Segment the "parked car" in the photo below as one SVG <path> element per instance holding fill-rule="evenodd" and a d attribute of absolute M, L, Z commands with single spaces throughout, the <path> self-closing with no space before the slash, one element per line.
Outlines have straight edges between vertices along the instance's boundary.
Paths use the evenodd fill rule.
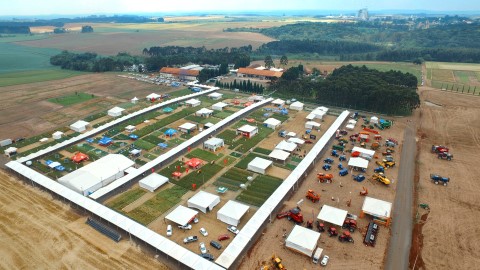
<path fill-rule="evenodd" d="M 210 261 L 213 261 L 214 260 L 214 256 L 208 253 L 201 253 L 200 256 Z"/>
<path fill-rule="evenodd" d="M 169 225 L 168 224 L 166 234 L 167 236 L 171 236 L 172 234 L 172 227 L 173 226 Z"/>
<path fill-rule="evenodd" d="M 204 242 L 202 242 L 199 244 L 200 252 L 203 254 L 207 253 L 207 250 L 205 245 Z"/>
<path fill-rule="evenodd" d="M 218 237 L 218 241 L 221 241 L 230 239 L 230 236 L 228 234 L 224 234 L 219 236 Z"/>
<path fill-rule="evenodd" d="M 203 236 L 208 236 L 208 232 L 202 227 L 199 231 Z"/>
<path fill-rule="evenodd" d="M 189 236 L 186 238 L 184 238 L 184 242 L 185 244 L 197 241 L 198 239 L 198 237 L 196 236 Z"/>
<path fill-rule="evenodd" d="M 227 230 L 235 234 L 236 236 L 239 232 L 239 231 L 235 226 L 231 225 L 227 227 Z"/>
<path fill-rule="evenodd" d="M 186 230 L 188 230 L 192 229 L 192 225 L 188 224 L 184 225 L 179 225 L 178 228 Z"/>
<path fill-rule="evenodd" d="M 320 264 L 323 266 L 326 266 L 329 260 L 329 256 L 325 255 L 324 256 Z"/>
<path fill-rule="evenodd" d="M 193 221 L 194 224 L 197 224 L 199 222 L 198 218 L 195 217 Z"/>
<path fill-rule="evenodd" d="M 210 243 L 210 245 L 219 250 L 223 247 L 222 246 L 221 244 L 217 242 L 212 240 Z"/>

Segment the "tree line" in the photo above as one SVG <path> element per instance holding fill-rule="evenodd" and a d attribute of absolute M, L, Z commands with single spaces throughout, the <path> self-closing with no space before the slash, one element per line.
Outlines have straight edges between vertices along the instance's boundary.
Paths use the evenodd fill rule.
<path fill-rule="evenodd" d="M 97 72 L 116 71 L 123 71 L 127 67 L 131 66 L 134 64 L 138 64 L 142 61 L 137 57 L 132 56 L 127 53 L 120 53 L 116 56 L 106 57 L 100 57 L 95 53 L 88 52 L 86 53 L 75 53 L 64 51 L 63 52 L 50 58 L 50 62 L 52 65 L 59 66 L 63 69 L 67 69 L 81 71 Z"/>
<path fill-rule="evenodd" d="M 26 26 L 18 25 L 20 26 L 10 25 L 4 25 L 0 24 L 0 33 L 3 34 L 31 34 L 30 27 Z"/>
<path fill-rule="evenodd" d="M 246 80 L 239 81 L 238 83 L 236 79 L 234 81 L 229 83 L 227 82 L 223 83 L 218 81 L 215 84 L 215 86 L 228 89 L 235 90 L 233 89 L 238 89 L 244 92 L 260 94 L 262 94 L 265 89 L 266 88 L 262 85 L 255 82 L 252 83 L 250 80 L 244 81 Z"/>
<path fill-rule="evenodd" d="M 219 65 L 218 69 L 216 68 L 206 68 L 202 69 L 199 73 L 198 79 L 200 83 L 204 83 L 205 82 L 211 78 L 218 76 L 224 75 L 228 73 L 229 72 L 228 65 L 227 63 L 223 63 Z"/>
<path fill-rule="evenodd" d="M 356 42 L 346 41 L 324 40 L 315 40 L 308 39 L 304 40 L 284 40 L 268 42 L 260 46 L 257 50 L 258 53 L 280 55 L 290 53 L 315 53 L 323 55 L 333 55 L 355 53 L 361 53 L 379 51 L 381 47 L 373 44 Z"/>

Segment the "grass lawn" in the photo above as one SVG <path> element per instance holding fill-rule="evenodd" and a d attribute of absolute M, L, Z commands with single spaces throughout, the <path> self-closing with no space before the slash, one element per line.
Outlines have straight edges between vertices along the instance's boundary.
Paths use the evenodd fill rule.
<path fill-rule="evenodd" d="M 222 112 L 215 113 L 214 116 L 219 118 L 223 119 L 233 114 L 233 112 L 226 111 L 222 111 Z"/>
<path fill-rule="evenodd" d="M 197 148 L 195 149 L 186 155 L 186 157 L 191 158 L 195 157 L 205 161 L 207 162 L 216 161 L 220 156 L 213 153 L 212 152 Z"/>
<path fill-rule="evenodd" d="M 166 141 L 162 139 L 157 136 L 151 135 L 149 135 L 144 137 L 143 136 L 142 140 L 146 141 L 152 144 L 157 145 L 160 143 L 162 143 Z"/>
<path fill-rule="evenodd" d="M 0 73 L 0 87 L 31 83 L 63 79 L 72 77 L 80 75 L 89 74 L 83 72 L 67 70 L 57 69 L 53 69 L 31 70 L 20 71 L 14 72 L 10 72 Z"/>
<path fill-rule="evenodd" d="M 146 193 L 147 191 L 141 188 L 136 188 L 127 191 L 122 194 L 106 204 L 106 206 L 107 206 L 120 212 L 123 208 L 132 203 L 138 199 Z"/>
<path fill-rule="evenodd" d="M 158 156 L 148 153 L 144 155 L 144 157 L 150 160 L 152 160 L 158 157 Z"/>
<path fill-rule="evenodd" d="M 231 190 L 235 191 L 239 189 L 240 188 L 240 184 L 243 184 L 247 182 L 247 177 L 252 175 L 253 174 L 247 172 L 247 171 L 239 169 L 234 167 L 235 168 L 232 168 L 216 180 L 214 183 L 215 186 L 223 186 L 228 188 Z"/>
<path fill-rule="evenodd" d="M 245 203 L 260 207 L 277 188 L 281 185 L 282 181 L 281 179 L 269 176 L 261 175 L 253 180 L 248 186 L 246 190 L 242 191 L 237 197 L 236 199 Z"/>
<path fill-rule="evenodd" d="M 126 214 L 133 219 L 145 225 L 149 224 L 180 201 L 182 196 L 188 191 L 180 186 L 174 186 L 172 188 L 160 191 L 156 196 Z"/>
<path fill-rule="evenodd" d="M 475 76 L 472 72 L 464 71 L 454 71 L 455 77 L 457 78 L 457 82 L 458 80 L 462 83 L 467 84 L 470 82 L 469 78 L 470 76 L 475 77 Z"/>
<path fill-rule="evenodd" d="M 236 161 L 236 158 L 235 158 L 231 156 L 227 156 L 223 158 L 221 158 L 216 162 L 217 164 L 222 166 L 224 167 L 228 166 L 232 164 Z M 226 164 L 225 162 L 226 159 Z"/>
<path fill-rule="evenodd" d="M 133 144 L 137 147 L 144 150 L 150 150 L 155 147 L 156 147 L 156 145 L 142 139 L 137 139 Z"/>
<path fill-rule="evenodd" d="M 257 147 L 255 148 L 254 148 L 253 152 L 259 153 L 261 154 L 268 155 L 272 152 L 271 150 L 258 147 Z"/>
<path fill-rule="evenodd" d="M 168 141 L 167 140 L 167 144 L 169 145 L 170 148 L 172 146 L 169 144 L 179 145 L 185 141 L 186 140 L 183 140 L 179 138 L 175 138 L 173 139 L 172 139 Z"/>
<path fill-rule="evenodd" d="M 456 82 L 455 79 L 453 71 L 451 70 L 433 69 L 432 72 L 432 79 L 433 81 L 450 82 L 448 83 Z"/>
<path fill-rule="evenodd" d="M 189 89 L 187 88 L 188 89 L 183 89 L 176 91 L 170 93 L 171 97 L 178 97 L 194 93 Z"/>
<path fill-rule="evenodd" d="M 197 122 L 195 123 L 200 123 L 205 120 L 205 118 L 200 116 L 192 115 L 190 115 L 186 117 L 183 119 L 190 121 Z"/>
<path fill-rule="evenodd" d="M 206 182 L 213 178 L 223 167 L 217 164 L 209 164 L 209 163 L 204 165 L 198 170 L 191 171 L 189 174 L 183 177 L 178 180 L 174 178 L 171 182 L 183 187 L 187 189 L 192 189 L 192 184 L 196 184 L 198 189 Z"/>
<path fill-rule="evenodd" d="M 263 158 L 265 157 L 254 153 L 249 153 L 246 157 L 240 160 L 235 166 L 236 167 L 242 169 L 247 169 L 248 163 L 249 163 L 256 157 L 263 157 Z"/>
<path fill-rule="evenodd" d="M 231 152 L 230 155 L 234 157 L 237 157 L 238 158 L 242 156 L 243 154 L 236 152 Z"/>
<path fill-rule="evenodd" d="M 87 93 L 80 92 L 76 94 L 75 93 L 70 95 L 64 96 L 61 97 L 48 99 L 48 101 L 65 106 L 68 106 L 83 102 L 91 99 L 95 98 L 95 96 Z"/>
<path fill-rule="evenodd" d="M 273 129 L 267 128 L 263 126 L 258 126 L 259 130 L 258 134 L 257 134 L 251 138 L 241 138 L 232 143 L 229 147 L 229 149 L 234 149 L 239 152 L 244 153 L 248 151 L 273 132 Z"/>
<path fill-rule="evenodd" d="M 90 122 L 105 116 L 108 114 L 105 112 L 101 112 L 96 114 L 90 115 L 84 118 L 85 121 Z"/>
<path fill-rule="evenodd" d="M 225 130 L 216 136 L 216 137 L 220 138 L 224 140 L 225 144 L 230 145 L 234 143 L 234 139 L 238 136 L 235 131 L 228 129 Z"/>

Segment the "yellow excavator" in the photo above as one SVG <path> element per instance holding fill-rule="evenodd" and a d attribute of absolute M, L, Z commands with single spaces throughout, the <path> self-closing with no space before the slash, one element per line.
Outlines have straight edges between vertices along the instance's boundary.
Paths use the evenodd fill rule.
<path fill-rule="evenodd" d="M 392 184 L 391 183 L 391 181 L 382 173 L 374 173 L 372 177 L 373 180 L 376 180 L 386 185 Z"/>

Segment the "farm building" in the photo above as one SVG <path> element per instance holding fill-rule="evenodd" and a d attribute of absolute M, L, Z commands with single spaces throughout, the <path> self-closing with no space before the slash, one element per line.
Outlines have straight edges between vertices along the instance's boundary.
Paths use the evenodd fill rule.
<path fill-rule="evenodd" d="M 164 67 L 160 70 L 160 74 L 167 77 L 172 78 L 176 78 L 182 80 L 195 81 L 199 75 L 200 70 L 196 69 L 194 69 L 194 67 L 190 68 L 190 66 L 188 66 L 184 68 L 176 68 Z"/>
<path fill-rule="evenodd" d="M 193 221 L 199 212 L 181 205 L 179 205 L 164 218 L 182 226 L 187 224 Z"/>
<path fill-rule="evenodd" d="M 146 97 L 146 98 L 148 101 L 152 101 L 157 100 L 161 98 L 161 95 L 154 93 L 152 93 L 147 96 Z"/>
<path fill-rule="evenodd" d="M 185 104 L 189 107 L 195 107 L 200 105 L 201 103 L 201 101 L 197 99 L 191 99 L 186 101 L 185 100 Z"/>
<path fill-rule="evenodd" d="M 224 140 L 219 138 L 212 138 L 204 142 L 204 148 L 213 151 L 217 151 L 215 150 L 224 146 Z"/>
<path fill-rule="evenodd" d="M 204 125 L 204 129 L 207 129 L 213 126 L 214 126 L 214 124 L 209 122 L 205 124 Z"/>
<path fill-rule="evenodd" d="M 153 173 L 139 181 L 139 186 L 144 189 L 149 190 L 147 191 L 153 192 L 158 188 L 168 182 L 170 181 L 167 177 L 160 175 L 156 173 Z"/>
<path fill-rule="evenodd" d="M 207 117 L 211 116 L 213 114 L 213 110 L 207 109 L 208 108 L 203 108 L 199 110 L 195 113 L 196 116 Z"/>
<path fill-rule="evenodd" d="M 223 109 L 224 108 L 228 106 L 228 104 L 223 102 L 219 102 L 217 103 L 216 103 L 212 105 L 212 109 L 215 110 L 222 111 Z"/>
<path fill-rule="evenodd" d="M 373 124 L 378 124 L 379 120 L 378 117 L 374 116 L 373 115 L 370 119 L 370 123 Z"/>
<path fill-rule="evenodd" d="M 189 122 L 182 124 L 179 128 L 180 131 L 188 134 L 194 131 L 197 127 L 197 125 L 192 123 L 187 123 Z"/>
<path fill-rule="evenodd" d="M 309 114 L 309 116 L 313 114 L 315 120 L 316 119 L 323 119 L 323 117 L 326 113 L 326 112 L 317 108 L 318 109 L 316 109 Z M 311 118 L 310 120 L 312 120 Z"/>
<path fill-rule="evenodd" d="M 295 225 L 290 233 L 287 238 L 285 242 L 286 247 L 288 248 L 306 255 L 310 257 L 314 254 L 313 253 L 317 246 L 317 243 L 320 237 L 320 233 L 304 227 L 297 225 Z M 343 220 L 342 223 L 343 225 Z"/>
<path fill-rule="evenodd" d="M 109 110 L 108 111 L 108 115 L 113 117 L 117 117 L 122 115 L 122 113 L 125 109 L 119 107 L 115 107 Z"/>
<path fill-rule="evenodd" d="M 354 146 L 352 149 L 352 155 L 354 152 L 358 152 L 360 153 L 359 156 L 364 158 L 370 160 L 374 157 L 376 151 Z"/>
<path fill-rule="evenodd" d="M 256 157 L 248 164 L 247 169 L 248 170 L 258 173 L 262 174 L 266 174 L 266 171 L 268 167 L 272 166 L 273 162 L 272 161 L 257 157 Z"/>
<path fill-rule="evenodd" d="M 85 160 L 89 160 L 88 154 L 87 156 L 86 154 L 79 152 L 78 152 L 71 158 L 73 162 L 78 163 L 79 163 Z"/>
<path fill-rule="evenodd" d="M 286 141 L 289 142 L 294 143 L 298 145 L 302 145 L 306 142 L 305 141 L 299 138 L 293 137 L 291 138 L 290 138 Z"/>
<path fill-rule="evenodd" d="M 17 150 L 19 150 L 15 147 L 11 147 L 7 148 L 4 152 L 6 156 L 10 157 L 16 154 L 17 154 Z"/>
<path fill-rule="evenodd" d="M 358 157 L 352 157 L 349 159 L 348 166 L 353 167 L 359 168 L 366 169 L 368 168 L 368 164 L 369 164 L 368 160 Z"/>
<path fill-rule="evenodd" d="M 217 219 L 218 219 L 223 222 L 230 225 L 237 226 L 240 222 L 241 217 L 248 211 L 249 207 L 249 206 L 242 204 L 232 200 L 229 200 L 222 208 L 218 210 L 217 215 Z"/>
<path fill-rule="evenodd" d="M 140 100 L 136 97 L 135 97 L 131 99 L 131 103 L 134 104 L 135 104 Z"/>
<path fill-rule="evenodd" d="M 207 192 L 201 191 L 200 191 L 187 201 L 187 203 L 188 207 L 193 208 L 195 208 L 205 213 L 212 211 L 213 208 L 220 203 L 220 197 L 216 195 Z"/>
<path fill-rule="evenodd" d="M 272 129 L 276 129 L 279 125 L 280 127 L 281 121 L 278 120 L 274 118 L 269 118 L 262 123 L 267 127 Z"/>
<path fill-rule="evenodd" d="M 293 102 L 292 105 L 291 103 L 289 108 L 292 110 L 302 111 L 304 106 L 304 104 L 298 101 L 295 101 L 297 102 Z"/>
<path fill-rule="evenodd" d="M 275 149 L 282 150 L 287 152 L 291 152 L 295 150 L 297 147 L 297 145 L 296 144 L 292 142 L 288 142 L 284 140 L 283 140 L 275 146 Z"/>
<path fill-rule="evenodd" d="M 342 226 L 347 215 L 348 211 L 326 205 L 323 205 L 317 217 L 319 220 L 333 224 L 338 226 Z"/>
<path fill-rule="evenodd" d="M 80 120 L 70 125 L 70 129 L 76 132 L 81 132 L 85 131 L 87 127 L 89 124 L 90 123 L 82 120 Z"/>
<path fill-rule="evenodd" d="M 125 127 L 125 130 L 130 133 L 134 132 L 136 129 L 136 127 L 132 125 L 129 125 Z"/>
<path fill-rule="evenodd" d="M 222 98 L 223 96 L 223 94 L 216 92 L 206 95 L 213 100 L 218 100 Z"/>
<path fill-rule="evenodd" d="M 254 135 L 258 133 L 258 127 L 255 126 L 245 125 L 239 128 L 238 127 L 236 134 L 242 134 L 242 136 L 249 138 L 253 137 Z"/>
<path fill-rule="evenodd" d="M 375 222 L 387 226 L 389 226 L 391 222 L 391 217 L 392 203 L 377 199 L 366 196 L 364 202 L 361 212 L 360 217 L 363 218 L 365 214 L 369 215 L 373 217 Z"/>
<path fill-rule="evenodd" d="M 64 133 L 60 131 L 57 131 L 53 133 L 52 136 L 53 139 L 61 139 L 63 134 L 64 134 Z"/>
<path fill-rule="evenodd" d="M 279 71 L 264 70 L 260 70 L 252 68 L 239 68 L 237 71 L 237 77 L 241 77 L 256 78 L 264 80 L 270 80 L 274 78 L 280 78 L 283 74 L 283 72 Z"/>
<path fill-rule="evenodd" d="M 309 113 L 306 117 L 307 120 L 311 120 L 315 119 L 315 114 L 313 113 Z"/>
<path fill-rule="evenodd" d="M 305 128 L 310 129 L 319 129 L 321 125 L 322 124 L 313 121 L 309 121 L 305 123 Z"/>
<path fill-rule="evenodd" d="M 279 149 L 274 149 L 269 155 L 269 157 L 275 160 L 281 161 L 284 162 L 287 160 L 290 154 L 290 153 L 287 152 Z"/>
<path fill-rule="evenodd" d="M 134 165 L 134 162 L 125 156 L 118 154 L 110 154 L 105 156 L 58 179 L 59 182 L 70 189 L 86 196 L 120 178 L 124 176 L 124 171 L 128 168 Z"/>
<path fill-rule="evenodd" d="M 281 99 L 274 99 L 276 100 L 272 101 L 272 104 L 278 106 L 283 106 L 285 103 L 285 101 Z"/>

